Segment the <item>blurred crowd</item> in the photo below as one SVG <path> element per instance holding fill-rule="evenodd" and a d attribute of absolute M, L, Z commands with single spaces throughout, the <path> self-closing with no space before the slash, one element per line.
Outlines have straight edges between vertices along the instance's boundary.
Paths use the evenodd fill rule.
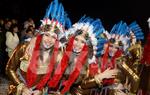
<path fill-rule="evenodd" d="M 27 19 L 27 20 L 23 22 L 25 23 L 19 23 L 17 19 L 10 19 L 6 18 L 8 19 L 0 19 L 0 75 L 5 75 L 5 67 L 7 62 L 9 58 L 10 57 L 11 57 L 12 52 L 16 47 L 19 43 L 27 42 L 30 41 L 31 37 L 35 34 L 35 24 L 32 18 Z"/>

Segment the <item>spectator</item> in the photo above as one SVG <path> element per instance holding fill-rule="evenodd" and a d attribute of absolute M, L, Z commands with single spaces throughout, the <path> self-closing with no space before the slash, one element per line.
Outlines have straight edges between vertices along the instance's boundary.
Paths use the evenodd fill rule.
<path fill-rule="evenodd" d="M 10 29 L 10 31 L 6 32 L 6 48 L 7 46 L 6 50 L 8 53 L 9 58 L 10 57 L 13 51 L 19 43 L 19 39 L 17 34 L 18 30 L 18 26 L 16 25 L 12 25 Z"/>

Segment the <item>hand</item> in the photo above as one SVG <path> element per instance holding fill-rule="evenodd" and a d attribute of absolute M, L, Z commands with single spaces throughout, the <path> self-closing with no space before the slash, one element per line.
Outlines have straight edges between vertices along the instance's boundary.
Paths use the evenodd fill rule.
<path fill-rule="evenodd" d="M 96 74 L 94 78 L 96 83 L 100 85 L 101 85 L 102 80 L 104 79 L 115 78 L 116 74 L 117 76 L 118 70 L 116 69 L 111 69 L 109 68 L 107 69 L 103 72 L 98 74 L 97 76 Z"/>
<path fill-rule="evenodd" d="M 128 92 L 127 91 L 123 91 L 126 89 L 123 84 L 119 83 L 116 87 L 112 88 L 115 90 L 115 95 L 128 95 Z"/>
<path fill-rule="evenodd" d="M 24 86 L 22 90 L 22 95 L 31 95 L 32 94 L 32 90 L 28 88 L 25 86 Z"/>
<path fill-rule="evenodd" d="M 118 70 L 116 69 L 111 69 L 109 68 L 107 69 L 103 72 L 98 75 L 99 79 L 103 80 L 104 79 L 115 78 L 116 74 L 117 76 Z"/>
<path fill-rule="evenodd" d="M 116 92 L 115 90 L 115 95 L 127 95 L 129 94 L 125 93 L 121 90 L 117 90 Z"/>
<path fill-rule="evenodd" d="M 31 92 L 33 93 L 31 94 L 36 95 L 42 95 L 42 91 L 38 90 L 35 90 Z"/>
<path fill-rule="evenodd" d="M 124 87 L 130 91 L 131 89 L 131 83 L 129 83 L 129 79 L 130 78 L 126 77 L 126 81 L 124 85 Z"/>

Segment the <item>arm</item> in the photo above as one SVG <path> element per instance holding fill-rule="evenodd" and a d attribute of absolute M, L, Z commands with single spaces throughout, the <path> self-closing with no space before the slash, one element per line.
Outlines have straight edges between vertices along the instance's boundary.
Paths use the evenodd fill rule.
<path fill-rule="evenodd" d="M 88 88 L 92 88 L 97 87 L 95 88 L 103 86 L 102 85 L 103 79 L 105 79 L 116 78 L 114 77 L 118 74 L 118 70 L 116 69 L 111 69 L 110 68 L 106 69 L 104 72 L 96 74 L 95 74 L 93 78 L 86 80 L 84 80 L 84 81 L 81 86 L 83 86 L 81 87 L 85 89 Z"/>
<path fill-rule="evenodd" d="M 132 70 L 135 68 L 131 68 L 131 67 L 128 63 L 127 65 L 127 61 L 123 58 L 124 59 L 120 58 L 119 59 L 117 62 L 118 67 L 119 67 L 122 72 L 123 76 L 120 77 L 120 80 L 125 80 L 125 83 L 122 84 L 126 87 L 127 90 L 128 88 L 129 92 L 136 93 L 137 90 L 139 85 L 140 78 L 138 74 L 138 73 L 135 72 L 135 70 Z"/>
<path fill-rule="evenodd" d="M 99 84 L 96 80 L 96 76 L 94 79 L 94 77 L 92 78 L 83 80 L 83 82 L 81 84 L 81 88 L 84 89 L 94 88 L 100 86 L 101 86 L 101 81 Z"/>
<path fill-rule="evenodd" d="M 11 56 L 7 63 L 6 68 L 6 73 L 10 79 L 14 82 L 15 85 L 19 85 L 21 82 L 18 77 L 16 73 L 16 71 L 20 64 L 20 59 L 23 55 L 27 45 L 25 44 L 21 45 L 23 44 L 21 44 L 17 46 L 13 53 L 13 56 Z"/>

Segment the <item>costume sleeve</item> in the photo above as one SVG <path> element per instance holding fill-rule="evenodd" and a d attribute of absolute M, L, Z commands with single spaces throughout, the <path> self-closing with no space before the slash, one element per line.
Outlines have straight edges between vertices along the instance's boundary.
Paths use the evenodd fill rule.
<path fill-rule="evenodd" d="M 127 85 L 125 84 L 130 84 L 131 88 L 132 87 L 130 90 L 128 86 L 125 88 L 129 90 L 129 92 L 134 93 L 136 93 L 138 89 L 140 80 L 140 78 L 136 68 L 133 68 L 129 62 L 123 58 L 123 60 L 121 57 L 120 62 L 116 62 L 118 63 L 118 67 L 120 70 L 121 71 L 119 75 L 118 73 L 118 76 L 117 76 L 119 80 L 120 80 L 122 84 Z M 136 64 L 138 63 L 134 63 L 132 64 Z"/>
<path fill-rule="evenodd" d="M 81 87 L 82 89 L 86 89 L 93 88 L 97 86 L 98 88 L 98 85 L 95 80 L 96 79 L 92 78 L 90 79 L 86 79 L 82 82 Z"/>
<path fill-rule="evenodd" d="M 16 73 L 17 68 L 19 68 L 21 60 L 20 62 L 20 58 L 24 55 L 24 52 L 27 46 L 26 44 L 21 44 L 17 46 L 12 55 L 8 61 L 6 67 L 6 73 L 10 79 L 11 80 L 13 81 L 15 85 L 17 85 L 21 83 L 21 82 L 18 77 Z"/>
<path fill-rule="evenodd" d="M 95 77 L 98 73 L 97 70 L 97 68 L 98 70 L 97 65 L 94 64 L 92 65 L 85 66 L 87 67 L 86 70 L 87 68 L 86 72 L 86 76 L 87 75 L 85 79 L 82 80 L 81 87 L 83 89 L 88 89 L 98 87 L 102 85 L 96 81 Z M 91 68 L 92 66 L 92 70 Z M 96 71 L 93 71 L 94 70 Z"/>

